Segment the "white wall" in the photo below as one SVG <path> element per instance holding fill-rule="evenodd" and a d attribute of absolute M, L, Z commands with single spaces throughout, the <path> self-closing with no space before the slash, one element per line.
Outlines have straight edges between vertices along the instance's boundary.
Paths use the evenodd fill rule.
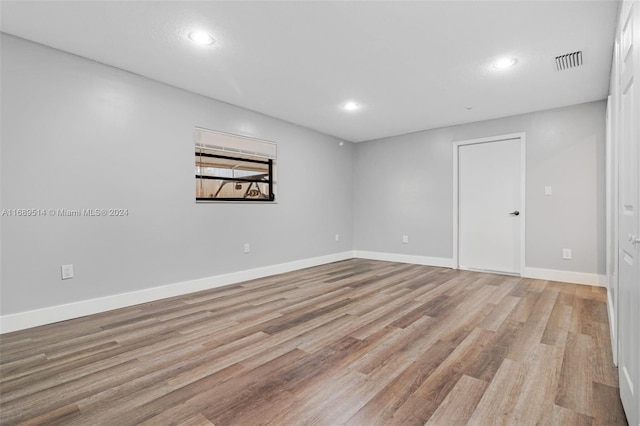
<path fill-rule="evenodd" d="M 605 271 L 604 218 L 605 102 L 599 101 L 575 106 L 420 132 L 357 144 L 354 169 L 355 250 L 448 259 L 452 259 L 453 205 L 453 183 L 452 142 L 525 131 L 527 144 L 526 189 L 526 267 L 531 268 L 602 275 Z M 562 260 L 562 248 L 572 248 L 573 260 Z M 544 196 L 544 188 L 552 185 L 553 196 Z M 409 244 L 402 244 L 401 237 L 404 233 L 409 236 Z"/>
<path fill-rule="evenodd" d="M 136 75 L 14 37 L 1 34 L 2 127 L 1 132 L 1 209 L 36 208 L 128 208 L 129 217 L 2 217 L 1 314 L 6 315 L 223 274 L 352 250 L 352 184 L 353 144 L 338 145 L 337 139 L 285 122 L 161 84 Z M 196 126 L 271 140 L 278 142 L 278 185 L 277 204 L 195 204 L 193 132 Z M 75 279 L 60 281 L 60 265 L 74 264 Z M 244 242 L 251 243 L 251 254 L 242 254 Z M 334 234 L 340 233 L 340 242 L 334 242 Z"/>

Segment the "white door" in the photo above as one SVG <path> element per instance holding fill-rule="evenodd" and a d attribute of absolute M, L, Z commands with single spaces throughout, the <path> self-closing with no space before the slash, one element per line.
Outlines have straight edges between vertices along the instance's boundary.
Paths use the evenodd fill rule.
<path fill-rule="evenodd" d="M 621 399 L 630 425 L 638 425 L 640 421 L 640 216 L 639 212 L 640 188 L 639 176 L 640 150 L 640 82 L 635 82 L 635 78 L 640 78 L 640 9 L 640 3 L 623 2 L 620 41 L 620 139 L 619 178 L 619 231 L 618 240 L 619 248 L 618 341 L 619 347 L 618 358 Z"/>
<path fill-rule="evenodd" d="M 512 138 L 504 140 L 489 141 L 477 143 L 458 143 L 457 150 L 458 192 L 458 268 L 488 271 L 511 274 L 521 274 L 521 226 L 524 212 L 521 200 L 521 138 Z"/>

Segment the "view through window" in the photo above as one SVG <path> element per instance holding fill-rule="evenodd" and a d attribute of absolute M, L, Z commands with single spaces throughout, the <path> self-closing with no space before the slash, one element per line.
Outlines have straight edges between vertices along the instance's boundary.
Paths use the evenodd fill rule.
<path fill-rule="evenodd" d="M 198 128 L 196 128 L 195 143 L 195 159 L 196 201 L 275 201 L 275 178 L 276 144 L 272 142 Z"/>

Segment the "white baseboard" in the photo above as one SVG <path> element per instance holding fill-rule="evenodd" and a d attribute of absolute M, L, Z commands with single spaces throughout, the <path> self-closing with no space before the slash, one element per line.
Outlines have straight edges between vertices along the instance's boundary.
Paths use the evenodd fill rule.
<path fill-rule="evenodd" d="M 453 267 L 453 259 L 449 258 L 442 258 L 411 255 L 389 253 L 354 250 L 354 257 L 358 258 L 374 260 L 379 260 L 404 263 L 451 268 Z"/>
<path fill-rule="evenodd" d="M 355 250 L 258 268 L 146 289 L 34 310 L 0 316 L 0 334 L 53 323 L 107 311 L 223 286 L 325 264 L 355 258 L 387 261 L 450 268 L 454 268 L 453 259 Z M 605 276 L 601 275 L 534 268 L 524 268 L 523 277 L 591 285 L 605 287 Z"/>
<path fill-rule="evenodd" d="M 162 299 L 214 288 L 283 273 L 353 258 L 353 251 L 338 253 L 242 271 L 167 285 L 126 293 L 119 294 L 40 309 L 0 316 L 0 334 L 57 322 Z"/>
<path fill-rule="evenodd" d="M 587 285 L 605 287 L 606 278 L 605 275 L 556 270 L 525 267 L 521 277 L 545 280 L 564 282 Z"/>

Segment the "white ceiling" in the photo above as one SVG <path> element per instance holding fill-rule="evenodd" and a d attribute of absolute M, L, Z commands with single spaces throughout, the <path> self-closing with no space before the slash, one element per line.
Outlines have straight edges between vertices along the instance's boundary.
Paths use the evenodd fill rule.
<path fill-rule="evenodd" d="M 0 30 L 223 101 L 356 142 L 422 130 L 604 99 L 607 95 L 618 2 L 611 0 L 566 1 L 316 1 L 312 2 L 242 1 L 2 1 Z M 555 56 L 582 49 L 584 66 L 559 72 L 555 68 Z M 194 46 L 186 37 L 194 29 L 206 29 L 218 40 L 212 47 Z M 513 69 L 499 71 L 492 67 L 492 61 L 503 56 L 517 57 L 519 62 Z M 350 99 L 364 106 L 357 112 L 344 112 L 339 107 Z"/>

